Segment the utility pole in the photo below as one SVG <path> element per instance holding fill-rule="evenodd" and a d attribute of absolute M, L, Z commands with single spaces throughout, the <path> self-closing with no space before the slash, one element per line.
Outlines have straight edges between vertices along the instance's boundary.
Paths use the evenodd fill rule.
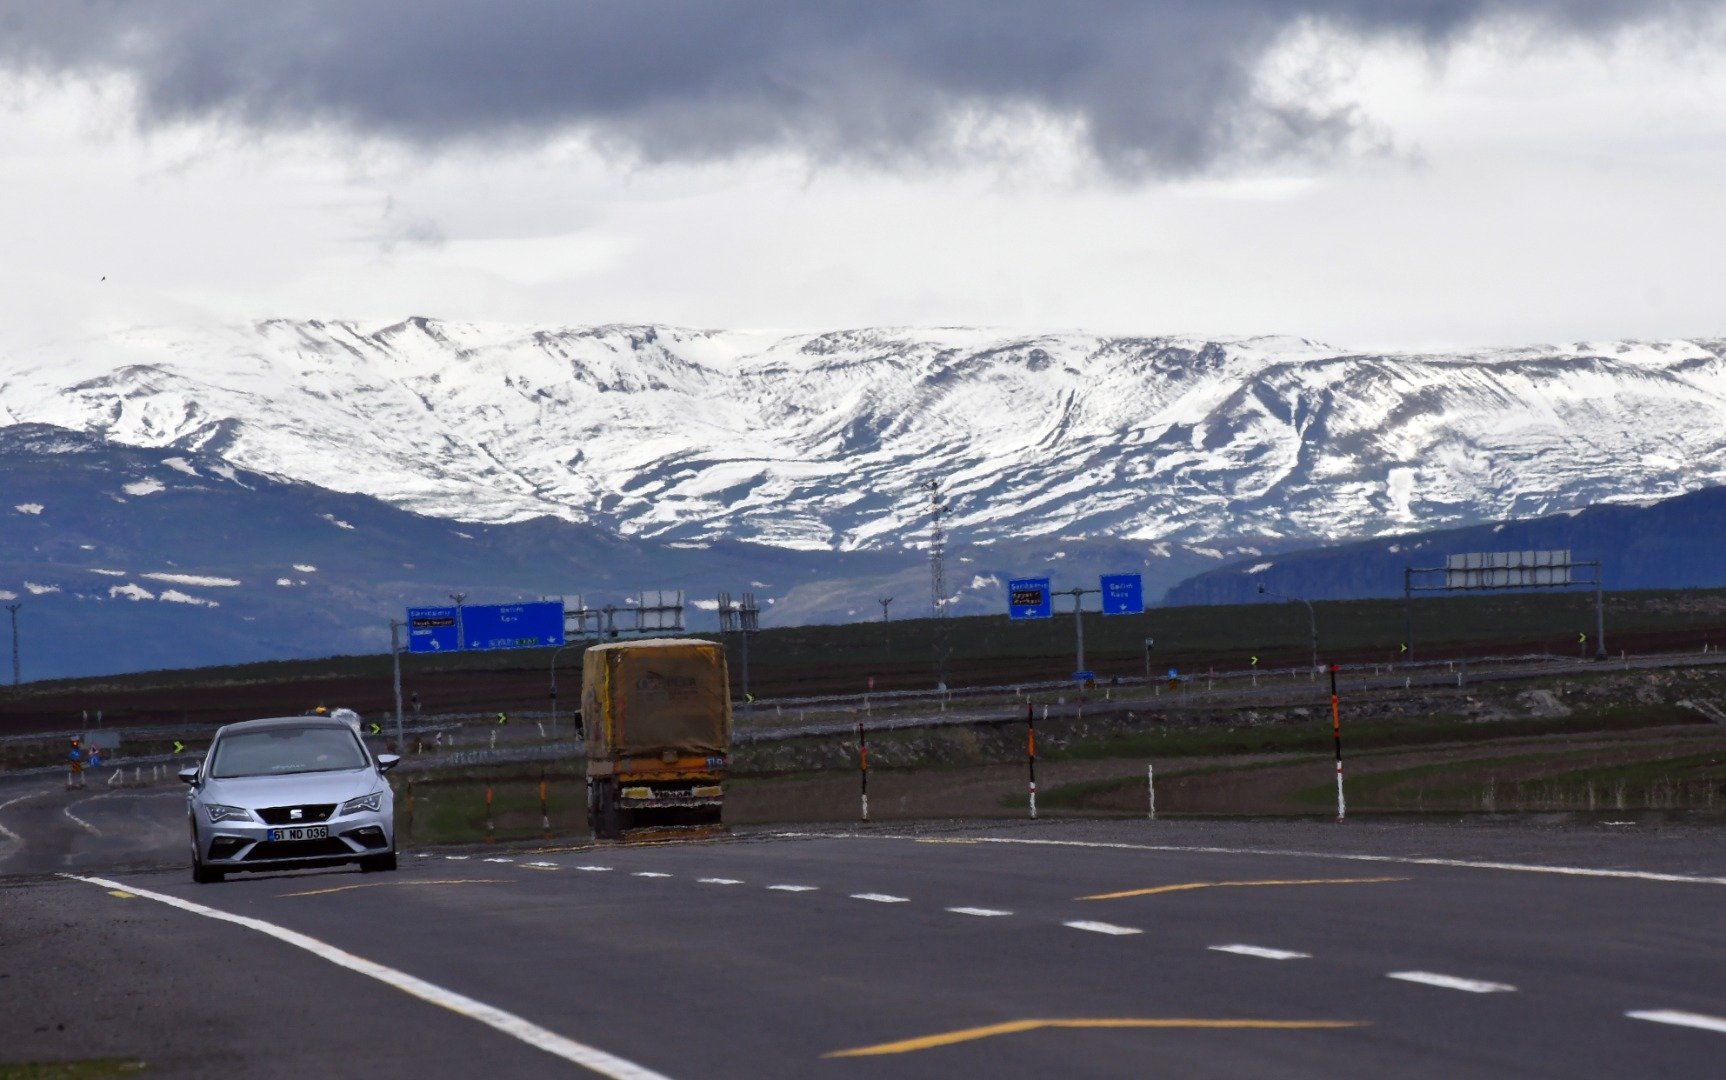
<path fill-rule="evenodd" d="M 943 498 L 940 480 L 934 479 L 924 482 L 923 487 L 929 493 L 931 593 L 932 607 L 936 623 L 934 637 L 935 664 L 938 689 L 945 689 L 947 680 L 947 666 L 949 650 L 944 567 L 945 530 L 943 521 L 948 505 Z"/>
<path fill-rule="evenodd" d="M 15 687 L 21 684 L 21 675 L 18 620 L 18 613 L 22 605 L 21 602 L 6 605 L 11 618 L 13 682 Z"/>
<path fill-rule="evenodd" d="M 886 623 L 890 621 L 889 612 L 889 606 L 894 598 L 889 596 L 880 598 L 879 602 L 881 606 L 883 615 L 883 622 Z"/>
<path fill-rule="evenodd" d="M 403 708 L 401 666 L 401 654 L 399 632 L 405 624 L 401 621 L 392 619 L 390 625 L 391 630 L 394 683 L 396 742 L 397 754 L 406 755 L 403 726 Z"/>
<path fill-rule="evenodd" d="M 458 640 L 457 647 L 459 651 L 466 648 L 465 632 L 462 620 L 462 605 L 466 598 L 467 594 L 463 593 L 448 594 L 456 606 L 456 623 Z"/>

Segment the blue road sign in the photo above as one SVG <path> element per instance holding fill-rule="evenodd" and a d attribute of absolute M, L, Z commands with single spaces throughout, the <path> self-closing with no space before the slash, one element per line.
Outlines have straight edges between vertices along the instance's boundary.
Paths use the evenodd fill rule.
<path fill-rule="evenodd" d="M 457 631 L 457 612 L 455 607 L 440 607 L 436 608 L 407 608 L 408 640 L 408 652 L 413 653 L 457 652 L 461 647 Z"/>
<path fill-rule="evenodd" d="M 1008 581 L 1009 618 L 1013 620 L 1051 618 L 1052 608 L 1049 577 L 1029 579 L 1016 579 Z"/>
<path fill-rule="evenodd" d="M 1076 681 L 1083 683 L 1095 682 L 1095 675 L 1094 671 L 1085 670 L 1087 671 L 1078 671 L 1073 673 L 1072 678 Z"/>
<path fill-rule="evenodd" d="M 564 604 L 561 600 L 508 605 L 485 605 L 464 607 L 461 612 L 462 642 L 467 650 L 490 650 L 558 646 L 564 644 Z"/>
<path fill-rule="evenodd" d="M 1119 574 L 1101 576 L 1102 613 L 1106 615 L 1142 614 L 1144 610 L 1142 580 L 1139 574 Z"/>

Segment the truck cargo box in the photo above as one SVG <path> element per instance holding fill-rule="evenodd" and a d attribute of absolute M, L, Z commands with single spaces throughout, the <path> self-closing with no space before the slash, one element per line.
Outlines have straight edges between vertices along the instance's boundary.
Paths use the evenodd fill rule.
<path fill-rule="evenodd" d="M 647 639 L 588 647 L 584 655 L 582 705 L 589 760 L 667 754 L 707 757 L 729 754 L 732 719 L 726 659 L 720 644 L 698 639 Z"/>

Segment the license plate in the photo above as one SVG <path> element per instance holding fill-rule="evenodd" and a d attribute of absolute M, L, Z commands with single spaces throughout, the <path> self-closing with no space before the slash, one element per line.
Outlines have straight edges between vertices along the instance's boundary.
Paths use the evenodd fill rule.
<path fill-rule="evenodd" d="M 267 837 L 269 841 L 289 841 L 323 839 L 328 838 L 329 834 L 328 826 L 316 826 L 270 829 Z"/>

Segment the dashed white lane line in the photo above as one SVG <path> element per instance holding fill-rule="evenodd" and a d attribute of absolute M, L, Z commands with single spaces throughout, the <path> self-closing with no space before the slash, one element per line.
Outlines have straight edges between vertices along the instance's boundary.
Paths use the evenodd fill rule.
<path fill-rule="evenodd" d="M 797 893 L 814 891 L 818 891 L 818 887 L 803 885 L 776 884 L 766 887 L 770 891 L 780 891 Z"/>
<path fill-rule="evenodd" d="M 890 904 L 909 902 L 909 898 L 887 894 L 875 893 L 860 893 L 858 894 L 851 894 L 851 898 L 873 902 Z"/>
<path fill-rule="evenodd" d="M 514 860 L 508 858 L 494 857 L 482 860 L 488 863 L 503 864 L 513 864 Z"/>
<path fill-rule="evenodd" d="M 579 865 L 575 867 L 578 871 L 595 872 L 610 872 L 613 868 L 609 866 L 595 865 Z"/>
<path fill-rule="evenodd" d="M 1476 980 L 1422 971 L 1387 972 L 1389 978 L 1443 988 L 1475 993 L 1514 992 L 1517 988 L 1512 985 L 1481 980 Z"/>
<path fill-rule="evenodd" d="M 1104 934 L 1120 936 L 1141 934 L 1141 929 L 1121 926 L 1104 922 L 1082 920 L 1064 921 L 1062 925 L 1075 929 Z"/>
<path fill-rule="evenodd" d="M 669 878 L 673 876 L 668 873 L 647 871 L 632 872 L 632 876 L 644 878 Z"/>
<path fill-rule="evenodd" d="M 1726 1034 L 1726 1018 L 1673 1010 L 1639 1010 L 1627 1012 L 1625 1015 L 1630 1018 L 1672 1025 L 1689 1027 L 1719 1033 Z"/>
<path fill-rule="evenodd" d="M 1309 953 L 1241 944 L 1229 944 L 1208 946 L 1213 951 L 1276 960 L 1306 959 L 1312 957 Z"/>
<path fill-rule="evenodd" d="M 444 858 L 449 861 L 465 861 L 469 859 L 469 856 L 463 855 L 445 855 Z"/>
<path fill-rule="evenodd" d="M 972 907 L 947 907 L 946 911 L 959 914 L 982 917 L 994 917 L 1011 916 L 1012 912 L 1003 910 Z"/>
<path fill-rule="evenodd" d="M 388 984 L 412 996 L 470 1018 L 550 1054 L 616 1080 L 669 1080 L 659 1073 L 628 1060 L 561 1035 L 504 1010 L 338 948 L 310 936 L 256 918 L 232 914 L 192 902 L 102 878 L 66 875 L 70 878 L 153 900 L 191 913 L 245 927 L 311 953 L 334 964 Z"/>
<path fill-rule="evenodd" d="M 556 863 L 548 861 L 534 861 L 521 864 L 526 868 L 540 870 L 553 870 L 560 869 L 560 866 Z"/>
<path fill-rule="evenodd" d="M 712 877 L 698 878 L 698 883 L 722 885 L 737 885 L 745 883 L 742 880 L 736 879 Z"/>

